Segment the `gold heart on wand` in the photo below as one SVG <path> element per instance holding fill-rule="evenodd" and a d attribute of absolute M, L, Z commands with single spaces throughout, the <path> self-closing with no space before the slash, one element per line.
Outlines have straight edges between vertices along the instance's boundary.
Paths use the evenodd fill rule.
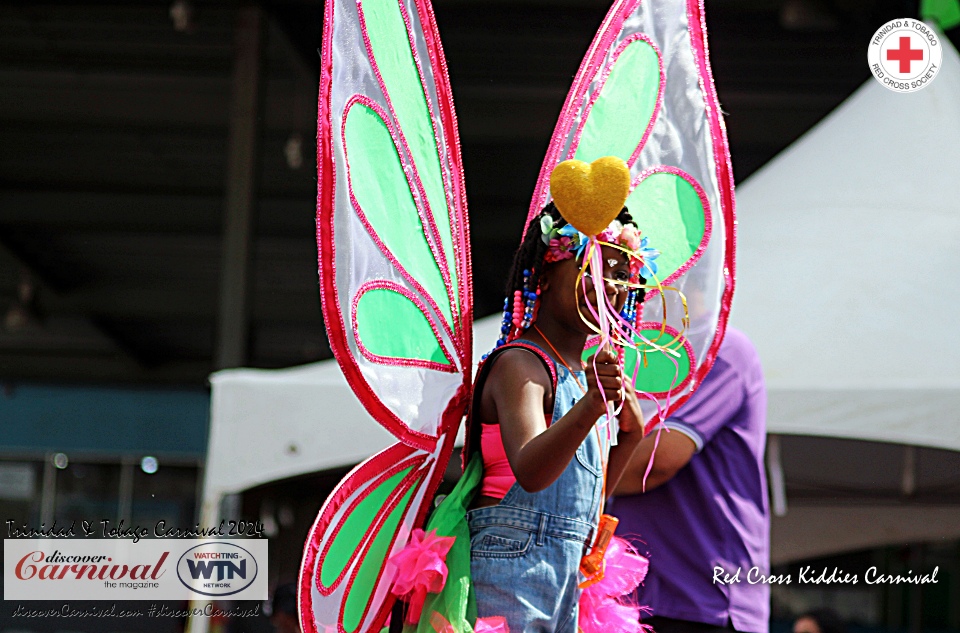
<path fill-rule="evenodd" d="M 553 169 L 550 179 L 550 188 L 554 202 L 564 219 L 585 235 L 592 237 L 603 231 L 619 214 L 630 192 L 630 172 L 625 162 L 616 156 L 606 156 L 589 163 L 577 160 L 567 160 L 560 163 Z"/>

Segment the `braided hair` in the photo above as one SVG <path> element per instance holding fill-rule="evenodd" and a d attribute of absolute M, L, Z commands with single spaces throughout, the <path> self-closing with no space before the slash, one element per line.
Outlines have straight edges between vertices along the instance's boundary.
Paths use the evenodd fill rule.
<path fill-rule="evenodd" d="M 542 238 L 540 222 L 543 217 L 548 216 L 552 218 L 554 228 L 560 229 L 568 223 L 561 215 L 552 200 L 541 212 L 531 220 L 525 231 L 523 239 L 515 254 L 506 286 L 501 336 L 496 345 L 498 347 L 520 336 L 536 320 L 536 313 L 539 306 L 539 288 L 541 276 L 545 265 L 545 256 L 549 248 Z M 635 324 L 639 307 L 642 303 L 645 293 L 644 289 L 630 289 L 622 316 Z M 624 225 L 638 226 L 625 206 L 616 219 Z M 645 279 L 640 276 L 639 283 L 645 283 Z"/>

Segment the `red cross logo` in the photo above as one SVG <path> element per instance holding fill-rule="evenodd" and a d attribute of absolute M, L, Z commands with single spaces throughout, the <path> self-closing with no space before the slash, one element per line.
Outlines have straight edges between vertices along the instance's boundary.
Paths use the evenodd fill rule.
<path fill-rule="evenodd" d="M 910 36 L 901 36 L 899 39 L 899 49 L 887 49 L 887 61 L 899 61 L 899 73 L 904 74 L 910 74 L 911 61 L 922 61 L 924 56 L 923 49 L 910 49 Z"/>

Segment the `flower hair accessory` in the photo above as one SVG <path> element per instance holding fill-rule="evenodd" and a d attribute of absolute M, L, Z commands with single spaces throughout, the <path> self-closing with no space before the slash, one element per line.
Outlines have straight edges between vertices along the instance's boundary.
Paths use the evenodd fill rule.
<path fill-rule="evenodd" d="M 649 246 L 647 237 L 641 237 L 641 231 L 631 224 L 625 225 L 614 219 L 597 237 L 600 242 L 619 246 L 629 256 L 631 279 L 641 275 L 646 279 L 652 279 L 657 271 L 657 265 L 654 261 L 661 253 Z M 556 228 L 554 218 L 547 213 L 540 218 L 541 240 L 549 247 L 545 257 L 545 262 L 555 262 L 575 257 L 580 258 L 589 241 L 588 237 L 569 224 Z"/>
<path fill-rule="evenodd" d="M 564 225 L 560 230 L 556 228 L 553 217 L 546 213 L 540 220 L 541 238 L 548 247 L 548 251 L 545 257 L 546 263 L 560 261 L 576 256 L 578 259 L 582 254 L 588 242 L 588 237 L 569 224 Z"/>

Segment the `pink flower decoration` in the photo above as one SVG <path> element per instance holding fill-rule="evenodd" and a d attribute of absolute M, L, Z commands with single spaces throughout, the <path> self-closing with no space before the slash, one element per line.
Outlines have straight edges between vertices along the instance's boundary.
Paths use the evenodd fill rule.
<path fill-rule="evenodd" d="M 427 534 L 421 529 L 417 528 L 412 532 L 410 540 L 406 546 L 389 559 L 388 565 L 396 569 L 396 577 L 391 588 L 392 593 L 408 602 L 407 622 L 413 624 L 419 621 L 425 599 L 427 593 L 438 593 L 444 588 L 448 573 L 445 559 L 455 540 L 455 537 L 438 537 L 435 530 Z"/>
<path fill-rule="evenodd" d="M 550 240 L 548 247 L 548 251 L 545 256 L 545 261 L 549 263 L 571 258 L 573 256 L 572 239 L 567 236 L 563 236 Z"/>
<path fill-rule="evenodd" d="M 619 244 L 630 250 L 637 250 L 640 246 L 641 237 L 639 232 L 633 225 L 625 225 L 622 230 L 619 237 Z"/>

